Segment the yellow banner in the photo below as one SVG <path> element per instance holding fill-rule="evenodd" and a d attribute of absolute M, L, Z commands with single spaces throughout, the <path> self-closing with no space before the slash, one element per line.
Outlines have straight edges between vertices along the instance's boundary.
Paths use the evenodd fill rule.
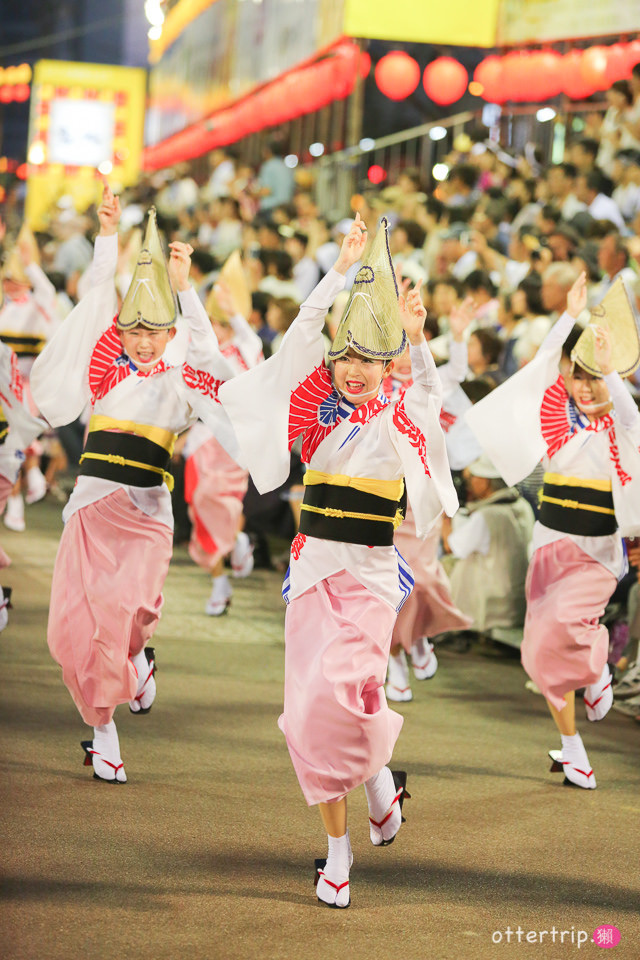
<path fill-rule="evenodd" d="M 408 0 L 345 0 L 345 34 L 355 37 L 411 42 L 465 46 L 491 47 L 495 45 L 497 17 L 499 0 Z"/>

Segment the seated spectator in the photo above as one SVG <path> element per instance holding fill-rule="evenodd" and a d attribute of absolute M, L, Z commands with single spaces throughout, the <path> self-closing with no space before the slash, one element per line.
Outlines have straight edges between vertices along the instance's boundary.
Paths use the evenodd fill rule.
<path fill-rule="evenodd" d="M 551 321 L 544 311 L 542 300 L 542 283 L 538 275 L 533 274 L 522 280 L 512 297 L 512 304 L 514 315 L 518 321 L 511 334 L 513 341 L 513 357 L 519 368 L 532 360 L 552 325 Z"/>
<path fill-rule="evenodd" d="M 628 141 L 623 144 L 622 139 L 626 131 L 623 125 L 627 118 L 627 114 L 633 104 L 633 96 L 630 85 L 627 80 L 620 80 L 613 83 L 606 94 L 608 105 L 600 130 L 600 144 L 596 160 L 596 166 L 609 176 L 611 176 L 614 157 L 618 150 L 626 146 L 630 145 Z"/>
<path fill-rule="evenodd" d="M 587 174 L 581 174 L 577 177 L 576 186 L 576 194 L 579 200 L 587 204 L 587 210 L 595 220 L 607 220 L 621 232 L 625 232 L 626 228 L 620 210 L 611 196 L 613 189 L 613 182 L 602 172 L 596 168 Z"/>
<path fill-rule="evenodd" d="M 265 274 L 258 284 L 258 289 L 277 298 L 289 298 L 298 303 L 302 303 L 302 298 L 293 278 L 293 261 L 290 255 L 282 250 L 266 250 L 262 249 L 259 254 L 259 258 L 264 268 Z"/>
<path fill-rule="evenodd" d="M 299 303 L 293 299 L 287 298 L 272 298 L 270 301 L 266 311 L 266 323 L 274 335 L 271 341 L 271 354 L 276 353 L 280 346 L 284 335 L 291 325 L 299 312 Z"/>
<path fill-rule="evenodd" d="M 567 295 L 569 290 L 579 275 L 571 264 L 553 263 L 545 269 L 542 275 L 542 285 L 541 292 L 543 311 L 554 322 L 565 309 Z"/>
<path fill-rule="evenodd" d="M 474 304 L 474 319 L 477 326 L 484 328 L 496 328 L 498 324 L 498 301 L 496 297 L 497 291 L 496 286 L 488 273 L 482 270 L 474 270 L 469 274 L 464 282 L 464 293 L 472 297 Z"/>
<path fill-rule="evenodd" d="M 571 221 L 576 214 L 586 209 L 586 203 L 579 201 L 575 193 L 575 183 L 578 172 L 577 167 L 571 163 L 566 162 L 552 165 L 547 171 L 546 178 L 549 202 L 555 206 L 560 212 L 562 219 L 567 222 Z"/>
<path fill-rule="evenodd" d="M 623 278 L 631 294 L 635 293 L 637 276 L 629 265 L 629 252 L 623 239 L 618 233 L 610 233 L 600 241 L 598 249 L 598 263 L 603 273 L 602 280 L 591 289 L 589 296 L 590 305 L 594 305 L 600 302 L 618 278 Z"/>
<path fill-rule="evenodd" d="M 467 495 L 467 507 L 454 516 L 452 533 L 443 530 L 444 549 L 457 559 L 450 576 L 452 598 L 455 605 L 473 620 L 473 629 L 484 633 L 496 627 L 511 628 L 523 626 L 526 607 L 524 587 L 528 564 L 528 549 L 533 530 L 534 516 L 531 507 L 515 488 L 506 485 L 486 455 L 482 455 L 463 471 Z"/>
<path fill-rule="evenodd" d="M 477 329 L 469 336 L 468 345 L 468 366 L 474 378 L 491 378 L 496 385 L 501 379 L 500 367 L 499 363 L 503 348 L 502 341 L 497 333 L 489 329 Z"/>
<path fill-rule="evenodd" d="M 640 211 L 640 151 L 628 149 L 619 151 L 614 158 L 612 179 L 618 184 L 613 191 L 612 198 L 618 206 L 625 221 L 630 224 Z"/>
<path fill-rule="evenodd" d="M 579 174 L 588 174 L 594 169 L 599 148 L 599 141 L 592 137 L 583 137 L 570 145 L 567 151 L 567 155 L 566 159 L 573 164 Z"/>
<path fill-rule="evenodd" d="M 301 297 L 303 302 L 315 287 L 320 279 L 320 272 L 317 262 L 308 255 L 309 237 L 300 231 L 295 231 L 285 238 L 284 247 L 285 251 L 291 256 L 293 263 L 293 279 Z"/>

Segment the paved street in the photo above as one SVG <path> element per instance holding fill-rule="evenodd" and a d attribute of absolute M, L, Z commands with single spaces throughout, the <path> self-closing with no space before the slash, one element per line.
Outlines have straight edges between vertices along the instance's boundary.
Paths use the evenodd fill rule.
<path fill-rule="evenodd" d="M 165 611 L 156 637 L 158 696 L 150 715 L 136 718 L 123 706 L 115 713 L 129 784 L 118 788 L 95 782 L 83 764 L 79 740 L 91 737 L 75 709 L 46 646 L 46 623 L 51 573 L 61 526 L 59 506 L 44 502 L 27 510 L 28 532 L 14 535 L 0 526 L 0 539 L 14 561 L 1 580 L 15 589 L 10 625 L 0 637 L 3 845 L 2 956 L 8 960 L 105 960 L 123 956 L 138 960 L 281 960 L 362 960 L 370 958 L 448 960 L 601 956 L 593 941 L 578 945 L 581 932 L 612 923 L 623 935 L 613 957 L 634 960 L 640 956 L 639 830 L 640 816 L 639 726 L 614 712 L 603 723 L 580 726 L 599 783 L 596 792 L 567 789 L 550 770 L 545 751 L 559 745 L 542 699 L 524 691 L 525 677 L 517 660 L 443 651 L 435 679 L 414 685 L 415 701 L 400 707 L 406 723 L 393 761 L 409 771 L 407 821 L 393 846 L 378 850 L 369 845 L 364 791 L 349 799 L 353 857 L 351 910 L 340 912 L 319 908 L 312 888 L 313 857 L 325 855 L 325 840 L 317 812 L 306 809 L 276 723 L 281 703 L 284 611 L 278 574 L 261 571 L 236 585 L 229 615 L 214 621 L 203 614 L 208 579 L 177 549 L 167 582 Z"/>

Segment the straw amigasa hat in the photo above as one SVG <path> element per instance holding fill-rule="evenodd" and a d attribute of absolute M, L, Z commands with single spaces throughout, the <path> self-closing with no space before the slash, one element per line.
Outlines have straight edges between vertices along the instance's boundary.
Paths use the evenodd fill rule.
<path fill-rule="evenodd" d="M 155 330 L 164 330 L 172 328 L 176 322 L 176 306 L 156 221 L 155 206 L 149 210 L 149 216 L 143 245 L 138 256 L 131 283 L 126 295 L 116 323 L 117 329 L 124 331 L 130 330 L 139 325 Z"/>
<path fill-rule="evenodd" d="M 246 320 L 249 316 L 252 309 L 251 295 L 242 264 L 240 252 L 236 249 L 228 257 L 223 266 L 218 279 L 223 281 L 229 288 L 239 312 Z M 215 291 L 215 283 L 206 299 L 205 308 L 207 313 L 212 321 L 228 326 L 230 319 L 219 303 Z"/>
<path fill-rule="evenodd" d="M 612 359 L 614 368 L 623 378 L 631 375 L 640 365 L 640 337 L 629 295 L 622 278 L 618 278 L 601 302 L 592 309 L 589 323 L 578 340 L 571 354 L 571 360 L 595 377 L 603 377 L 602 372 L 595 359 L 595 326 L 600 326 L 610 331 L 612 347 Z"/>
<path fill-rule="evenodd" d="M 362 265 L 356 275 L 349 299 L 328 355 L 331 361 L 341 357 L 351 348 L 363 356 L 390 361 L 404 352 L 407 340 L 401 321 L 398 303 L 398 290 L 388 243 L 388 222 L 382 218 L 379 230 L 368 250 L 363 256 Z"/>
<path fill-rule="evenodd" d="M 19 248 L 21 243 L 25 242 L 29 245 L 32 262 L 40 265 L 40 255 L 35 236 L 25 221 L 21 227 L 13 247 L 2 266 L 1 275 L 3 279 L 7 279 L 31 287 L 31 282 L 25 271 L 23 260 Z"/>

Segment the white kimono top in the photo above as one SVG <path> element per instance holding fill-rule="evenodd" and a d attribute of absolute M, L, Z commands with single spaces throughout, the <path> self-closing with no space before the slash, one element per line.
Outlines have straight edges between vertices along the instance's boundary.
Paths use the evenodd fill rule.
<path fill-rule="evenodd" d="M 32 285 L 32 290 L 26 291 L 20 299 L 6 299 L 0 309 L 0 339 L 11 342 L 14 338 L 29 337 L 42 344 L 53 336 L 59 325 L 59 318 L 55 287 L 37 264 L 33 263 L 25 267 L 25 272 Z M 18 364 L 23 377 L 28 379 L 36 355 L 18 356 Z M 42 348 L 36 344 L 37 350 Z"/>
<path fill-rule="evenodd" d="M 334 389 L 330 371 L 325 364 L 322 331 L 325 315 L 344 284 L 344 277 L 331 269 L 302 305 L 277 354 L 221 388 L 220 397 L 234 427 L 243 457 L 261 494 L 282 485 L 289 474 L 291 445 L 302 435 L 302 461 L 314 471 L 390 481 L 405 477 L 408 495 L 415 517 L 418 535 L 425 537 L 444 509 L 451 516 L 458 505 L 447 460 L 443 434 L 439 424 L 441 390 L 434 362 L 426 343 L 411 348 L 413 383 L 396 402 L 388 400 L 383 391 L 357 408 Z M 294 599 L 323 579 L 344 570 L 395 609 L 399 609 L 414 585 L 410 571 L 393 546 L 370 546 L 327 540 L 299 534 L 292 543 L 291 564 L 282 592 L 286 600 Z"/>
<path fill-rule="evenodd" d="M 46 429 L 46 423 L 32 416 L 24 404 L 24 386 L 16 355 L 6 344 L 0 342 L 0 420 L 6 421 L 6 426 L 1 426 L 4 437 L 0 438 L 0 473 L 13 484 L 17 478 L 21 466 L 25 458 L 23 451 Z"/>
<path fill-rule="evenodd" d="M 177 434 L 199 418 L 209 425 L 232 455 L 237 451 L 231 428 L 218 399 L 218 392 L 222 382 L 234 374 L 222 356 L 208 317 L 193 288 L 178 294 L 183 328 L 188 328 L 188 337 L 182 330 L 181 346 L 172 351 L 170 363 L 167 358 L 169 351 L 149 372 L 139 370 L 124 351 L 115 323 L 117 306 L 114 281 L 117 264 L 117 236 L 96 238 L 91 289 L 74 309 L 34 364 L 31 379 L 32 391 L 40 410 L 53 427 L 75 421 L 89 401 L 93 413 L 121 421 L 156 426 Z M 63 513 L 65 522 L 79 509 L 108 495 L 119 488 L 125 489 L 133 502 L 144 512 L 171 527 L 173 523 L 170 494 L 165 484 L 154 487 L 138 487 L 90 476 L 80 476 Z"/>
<path fill-rule="evenodd" d="M 230 322 L 235 335 L 226 343 L 220 346 L 220 352 L 227 362 L 233 374 L 238 375 L 247 371 L 263 360 L 262 341 L 242 315 L 238 314 L 231 318 Z M 199 419 L 190 429 L 183 451 L 184 458 L 188 459 L 206 442 L 215 435 L 213 430 Z"/>
<path fill-rule="evenodd" d="M 614 506 L 619 530 L 612 535 L 595 537 L 574 535 L 548 528 L 539 522 L 534 526 L 533 549 L 568 536 L 587 554 L 602 564 L 617 577 L 623 575 L 626 564 L 621 536 L 640 536 L 640 413 L 616 371 L 605 378 L 614 406 L 612 412 L 591 422 L 581 414 L 568 394 L 558 370 L 561 348 L 574 324 L 574 318 L 565 312 L 553 327 L 533 360 L 466 413 L 466 420 L 506 482 L 513 485 L 528 476 L 541 460 L 546 471 L 580 478 L 611 481 Z"/>

